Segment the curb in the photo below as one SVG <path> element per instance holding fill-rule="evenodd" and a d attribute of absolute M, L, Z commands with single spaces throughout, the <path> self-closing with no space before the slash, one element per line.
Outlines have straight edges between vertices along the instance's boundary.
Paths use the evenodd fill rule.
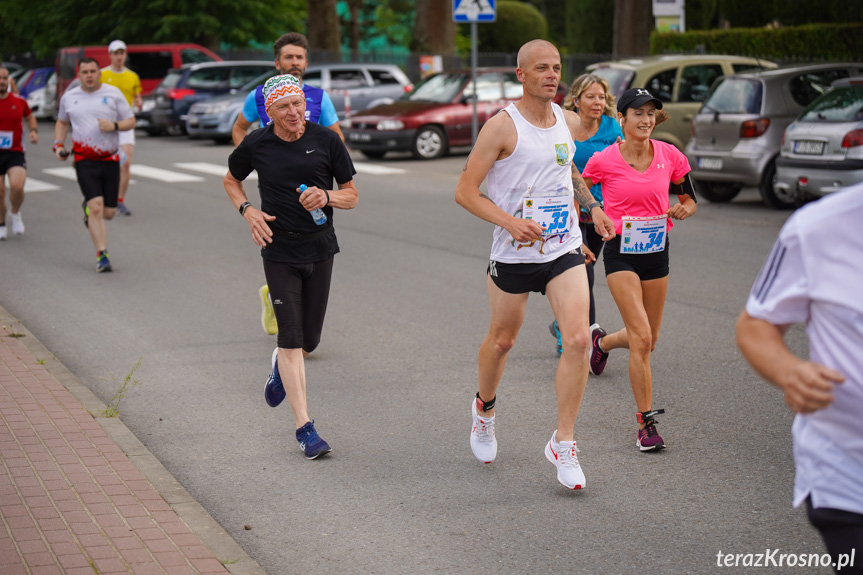
<path fill-rule="evenodd" d="M 223 566 L 233 575 L 267 575 L 265 571 L 187 491 L 125 425 L 119 418 L 93 417 L 120 448 L 141 473 L 192 531 L 218 558 L 234 561 Z M 9 314 L 5 308 L 0 305 L 0 323 L 15 326 L 15 331 L 25 335 L 18 341 L 39 359 L 44 359 L 44 367 L 62 385 L 92 414 L 104 411 L 107 406 L 67 368 L 16 318 Z"/>

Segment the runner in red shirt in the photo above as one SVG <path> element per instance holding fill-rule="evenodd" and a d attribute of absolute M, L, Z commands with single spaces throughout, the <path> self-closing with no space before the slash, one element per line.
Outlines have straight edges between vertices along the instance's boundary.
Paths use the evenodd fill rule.
<path fill-rule="evenodd" d="M 0 240 L 5 240 L 7 236 L 6 219 L 5 182 L 7 174 L 10 182 L 10 194 L 12 231 L 14 235 L 22 235 L 25 230 L 20 211 L 24 198 L 24 186 L 26 178 L 26 163 L 22 139 L 23 133 L 22 120 L 26 120 L 29 128 L 29 141 L 34 144 L 38 143 L 37 122 L 25 100 L 10 91 L 10 76 L 7 68 L 0 66 Z"/>

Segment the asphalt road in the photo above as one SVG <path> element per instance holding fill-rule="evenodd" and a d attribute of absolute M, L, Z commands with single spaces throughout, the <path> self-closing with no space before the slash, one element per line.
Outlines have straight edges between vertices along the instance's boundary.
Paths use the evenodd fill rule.
<path fill-rule="evenodd" d="M 717 553 L 824 553 L 823 545 L 801 510 L 792 509 L 791 416 L 778 391 L 755 378 L 735 348 L 733 325 L 761 264 L 787 214 L 765 208 L 751 189 L 726 206 L 702 201 L 697 217 L 677 225 L 671 236 L 672 272 L 660 342 L 653 358 L 655 407 L 667 409 L 658 426 L 670 448 L 644 455 L 635 448 L 634 404 L 627 376 L 627 352 L 614 352 L 602 377 L 591 376 L 576 430 L 588 488 L 573 493 L 560 486 L 542 452 L 555 423 L 554 376 L 557 361 L 547 325 L 551 318 L 547 300 L 535 294 L 498 392 L 498 458 L 491 466 L 476 462 L 469 449 L 469 403 L 476 389 L 476 354 L 489 322 L 484 274 L 492 229 L 454 204 L 453 191 L 465 154 L 426 163 L 400 158 L 370 163 L 357 153 L 359 207 L 334 216 L 340 245 L 323 342 L 306 364 L 310 413 L 335 451 L 323 460 L 306 461 L 296 445 L 289 407 L 268 408 L 262 396 L 275 339 L 261 330 L 257 288 L 265 282 L 259 255 L 244 222 L 229 203 L 218 175 L 190 162 L 224 166 L 231 148 L 179 138 L 139 138 L 134 162 L 199 180 L 166 182 L 137 174 L 126 202 L 134 215 L 108 223 L 108 238 L 114 273 L 96 274 L 94 250 L 82 222 L 78 184 L 43 170 L 62 167 L 50 154 L 50 124 L 41 124 L 42 142 L 28 150 L 29 176 L 57 189 L 28 193 L 23 209 L 26 234 L 0 243 L 0 304 L 20 320 L 107 404 L 140 357 L 137 384 L 119 404 L 122 420 L 173 474 L 269 573 L 717 573 Z M 598 318 L 609 331 L 622 325 L 600 272 L 597 283 Z M 798 326 L 788 336 L 793 350 L 805 350 L 805 336 Z"/>

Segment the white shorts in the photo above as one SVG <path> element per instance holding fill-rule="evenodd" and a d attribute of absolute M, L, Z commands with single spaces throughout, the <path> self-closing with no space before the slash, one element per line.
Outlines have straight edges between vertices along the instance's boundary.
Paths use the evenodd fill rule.
<path fill-rule="evenodd" d="M 129 144 L 130 145 L 135 145 L 135 132 L 133 128 L 132 130 L 120 131 L 118 135 L 119 137 L 119 145 L 121 146 Z"/>

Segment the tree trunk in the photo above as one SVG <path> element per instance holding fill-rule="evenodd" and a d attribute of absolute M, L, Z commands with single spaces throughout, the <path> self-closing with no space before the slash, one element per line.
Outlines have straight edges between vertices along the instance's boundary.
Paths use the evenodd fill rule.
<path fill-rule="evenodd" d="M 416 0 L 416 18 L 414 28 L 414 36 L 411 46 L 412 53 L 450 55 L 455 54 L 455 45 L 456 27 L 453 21 L 452 0 Z"/>
<path fill-rule="evenodd" d="M 355 62 L 358 58 L 359 51 L 360 29 L 359 14 L 363 0 L 349 0 L 348 4 L 351 17 L 351 44 L 352 58 Z"/>
<path fill-rule="evenodd" d="M 332 53 L 338 53 L 341 47 L 340 28 L 336 10 L 337 0 L 308 0 L 308 19 L 307 26 L 310 49 L 318 51 L 324 51 Z"/>
<path fill-rule="evenodd" d="M 613 55 L 615 59 L 625 57 L 645 55 L 649 53 L 650 45 L 650 34 L 655 26 L 652 7 L 652 2 L 645 0 L 615 0 L 615 5 L 613 39 Z"/>

